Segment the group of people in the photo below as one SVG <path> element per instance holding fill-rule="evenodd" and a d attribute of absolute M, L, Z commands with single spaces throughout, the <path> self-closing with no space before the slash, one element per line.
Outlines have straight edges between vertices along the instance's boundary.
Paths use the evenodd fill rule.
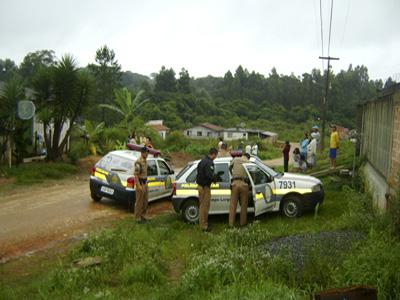
<path fill-rule="evenodd" d="M 229 225 L 234 226 L 238 201 L 240 201 L 240 225 L 244 227 L 247 223 L 247 213 L 249 186 L 247 174 L 243 165 L 248 162 L 251 154 L 245 153 L 241 156 L 235 158 L 231 161 L 229 170 L 232 176 L 231 187 L 231 194 L 229 214 Z M 219 151 L 215 148 L 211 148 L 208 154 L 199 163 L 197 169 L 197 176 L 196 181 L 198 185 L 199 201 L 199 220 L 200 228 L 204 231 L 210 231 L 211 229 L 208 223 L 208 216 L 210 207 L 211 193 L 211 184 L 217 182 L 218 176 L 214 170 L 214 160 L 219 156 Z M 136 194 L 135 209 L 135 219 L 138 224 L 142 224 L 149 220 L 145 218 L 148 204 L 147 169 L 147 157 L 150 149 L 145 146 L 141 150 L 141 155 L 135 163 L 135 169 L 134 173 Z"/>
<path fill-rule="evenodd" d="M 296 147 L 293 152 L 292 156 L 293 164 L 293 171 L 301 172 L 305 172 L 307 168 L 312 168 L 316 166 L 317 162 L 317 150 L 319 146 L 321 137 L 320 135 L 318 126 L 313 126 L 310 133 L 305 131 L 304 137 L 299 143 L 300 147 Z M 336 160 L 337 150 L 339 147 L 339 137 L 336 126 L 332 124 L 331 128 L 330 145 L 329 157 L 331 162 L 331 167 L 332 169 L 336 168 Z M 288 173 L 289 163 L 289 155 L 291 147 L 289 141 L 286 141 L 282 151 L 284 160 L 284 171 Z"/>
<path fill-rule="evenodd" d="M 257 143 L 252 144 L 247 144 L 245 147 L 244 146 L 244 142 L 241 142 L 239 145 L 238 150 L 243 152 L 243 146 L 244 148 L 244 154 L 245 153 L 250 155 L 257 156 L 258 154 L 258 147 Z M 230 150 L 232 150 L 233 149 L 228 149 L 228 147 L 226 143 L 224 142 L 222 138 L 219 138 L 218 146 L 218 150 L 219 152 L 218 157 L 229 157 L 230 155 Z"/>
<path fill-rule="evenodd" d="M 320 141 L 320 135 L 318 126 L 313 126 L 310 133 L 305 131 L 304 137 L 299 143 L 300 147 L 296 147 L 292 153 L 293 167 L 293 171 L 298 172 L 305 172 L 306 169 L 315 167 L 317 162 L 317 149 L 319 145 Z M 288 173 L 289 165 L 289 155 L 291 147 L 289 141 L 286 141 L 282 151 L 284 159 L 284 171 Z"/>
<path fill-rule="evenodd" d="M 148 148 L 153 148 L 152 141 L 150 137 L 146 137 L 142 135 L 140 136 L 139 137 L 139 141 L 136 140 L 136 136 L 135 132 L 131 132 L 133 133 L 129 135 L 128 134 L 127 143 L 136 144 L 138 144 L 143 145 Z"/>
<path fill-rule="evenodd" d="M 239 200 L 241 209 L 240 214 L 240 225 L 244 227 L 247 223 L 247 211 L 249 187 L 247 173 L 242 165 L 250 160 L 250 153 L 245 153 L 241 156 L 235 158 L 231 161 L 229 170 L 232 176 L 231 185 L 231 194 L 229 212 L 229 225 L 233 227 L 235 222 L 237 205 Z M 218 157 L 219 151 L 215 148 L 210 148 L 208 155 L 203 158 L 198 165 L 197 170 L 197 176 L 196 181 L 198 185 L 199 199 L 199 224 L 201 229 L 207 232 L 211 230 L 211 229 L 208 223 L 208 215 L 210 206 L 211 194 L 211 184 L 217 182 L 217 177 L 214 171 L 214 165 L 213 161 Z"/>

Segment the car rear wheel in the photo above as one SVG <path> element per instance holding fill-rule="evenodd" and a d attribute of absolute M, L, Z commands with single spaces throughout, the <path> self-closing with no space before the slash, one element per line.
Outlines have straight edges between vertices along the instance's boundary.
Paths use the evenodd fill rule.
<path fill-rule="evenodd" d="M 286 217 L 293 218 L 300 217 L 302 213 L 302 203 L 300 197 L 293 195 L 292 195 L 285 198 L 282 208 L 282 212 Z"/>
<path fill-rule="evenodd" d="M 199 218 L 199 205 L 198 201 L 192 200 L 190 200 L 185 203 L 184 204 L 182 210 L 182 215 L 184 219 L 186 222 L 194 224 L 198 222 Z"/>
<path fill-rule="evenodd" d="M 92 192 L 91 195 L 92 200 L 96 202 L 99 202 L 102 198 L 102 197 Z"/>

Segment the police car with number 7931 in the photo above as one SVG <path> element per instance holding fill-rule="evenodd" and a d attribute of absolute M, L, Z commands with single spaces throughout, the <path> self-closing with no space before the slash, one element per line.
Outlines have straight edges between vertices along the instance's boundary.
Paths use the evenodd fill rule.
<path fill-rule="evenodd" d="M 248 208 L 248 212 L 257 216 L 264 213 L 280 211 L 286 216 L 291 218 L 300 216 L 304 211 L 314 209 L 317 204 L 322 204 L 324 197 L 324 193 L 323 186 L 320 180 L 314 177 L 300 174 L 288 173 L 279 173 L 265 164 L 258 157 L 251 157 L 248 163 L 244 164 L 245 169 L 249 179 L 250 185 Z M 177 176 L 174 184 L 173 205 L 175 211 L 182 214 L 183 218 L 190 223 L 194 223 L 198 222 L 199 216 L 199 205 L 196 179 L 198 160 L 188 164 Z M 214 160 L 215 172 L 218 176 L 217 182 L 211 185 L 211 201 L 209 214 L 229 214 L 230 190 L 231 178 L 229 167 L 232 157 L 223 157 Z M 236 212 L 240 212 L 239 206 Z"/>

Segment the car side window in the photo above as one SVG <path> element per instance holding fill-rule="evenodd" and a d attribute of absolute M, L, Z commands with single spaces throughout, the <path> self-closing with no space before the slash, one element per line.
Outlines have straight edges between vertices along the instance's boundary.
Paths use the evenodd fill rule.
<path fill-rule="evenodd" d="M 249 166 L 247 168 L 250 174 L 255 185 L 265 184 L 269 182 L 270 182 L 269 177 L 266 173 L 256 166 Z"/>
<path fill-rule="evenodd" d="M 159 160 L 158 163 L 160 171 L 160 175 L 167 175 L 171 174 L 171 171 L 165 162 Z"/>
<path fill-rule="evenodd" d="M 215 164 L 215 173 L 217 176 L 218 177 L 217 181 L 220 182 L 229 183 L 230 181 L 229 171 L 229 167 L 227 163 L 219 163 Z"/>
<path fill-rule="evenodd" d="M 195 183 L 197 178 L 197 168 L 195 168 L 186 179 L 186 182 L 191 183 Z"/>
<path fill-rule="evenodd" d="M 148 176 L 158 176 L 158 172 L 157 167 L 155 160 L 149 160 L 147 161 L 148 167 Z"/>

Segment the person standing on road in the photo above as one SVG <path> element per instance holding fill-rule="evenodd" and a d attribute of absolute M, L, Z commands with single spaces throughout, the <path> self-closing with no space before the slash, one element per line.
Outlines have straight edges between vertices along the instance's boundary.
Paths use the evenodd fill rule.
<path fill-rule="evenodd" d="M 214 161 L 218 154 L 218 150 L 215 148 L 211 148 L 208 155 L 201 160 L 197 167 L 197 177 L 196 181 L 198 185 L 199 199 L 199 223 L 201 230 L 209 232 L 210 228 L 208 222 L 208 215 L 210 206 L 211 190 L 211 184 L 216 181 L 214 170 Z"/>
<path fill-rule="evenodd" d="M 312 138 L 310 142 L 307 147 L 307 163 L 310 168 L 312 168 L 316 166 L 316 162 L 317 146 L 317 141 L 315 137 L 311 133 Z"/>
<path fill-rule="evenodd" d="M 312 127 L 312 131 L 311 136 L 312 137 L 316 139 L 317 148 L 319 146 L 320 142 L 320 136 L 319 127 L 316 125 Z"/>
<path fill-rule="evenodd" d="M 218 150 L 221 151 L 222 147 L 222 146 L 224 143 L 222 138 L 220 136 L 218 144 Z"/>
<path fill-rule="evenodd" d="M 300 155 L 302 160 L 305 161 L 306 161 L 307 157 L 307 148 L 309 141 L 309 137 L 307 132 L 305 132 L 304 139 L 300 141 Z"/>
<path fill-rule="evenodd" d="M 245 148 L 245 153 L 250 155 L 251 154 L 251 150 L 252 148 L 250 144 L 247 144 Z"/>
<path fill-rule="evenodd" d="M 145 217 L 147 211 L 148 201 L 147 173 L 147 158 L 149 150 L 147 147 L 142 147 L 141 151 L 141 155 L 135 163 L 135 170 L 134 174 L 135 180 L 135 193 L 136 197 L 135 206 L 135 218 L 136 222 L 140 224 L 146 222 L 147 220 Z"/>
<path fill-rule="evenodd" d="M 256 143 L 252 146 L 251 150 L 251 154 L 254 156 L 257 156 L 258 154 L 258 145 Z"/>
<path fill-rule="evenodd" d="M 219 149 L 218 157 L 230 157 L 230 154 L 227 148 L 227 144 L 225 143 L 224 142 L 221 146 L 220 151 Z"/>
<path fill-rule="evenodd" d="M 282 151 L 284 159 L 284 172 L 288 172 L 289 158 L 289 154 L 291 146 L 289 142 L 290 141 L 286 141 L 284 147 Z"/>
<path fill-rule="evenodd" d="M 330 138 L 330 152 L 329 156 L 331 161 L 331 169 L 335 169 L 336 167 L 336 161 L 337 151 L 339 148 L 339 136 L 337 130 L 336 125 L 332 125 L 331 128 L 332 132 Z"/>
<path fill-rule="evenodd" d="M 230 200 L 229 215 L 229 224 L 232 228 L 235 222 L 238 199 L 240 202 L 240 208 L 241 206 L 240 215 L 240 225 L 244 227 L 247 223 L 247 214 L 248 200 L 249 186 L 247 182 L 247 175 L 245 170 L 243 164 L 249 162 L 250 155 L 246 153 L 240 157 L 237 157 L 232 160 L 229 168 L 232 176 L 231 196 Z"/>

